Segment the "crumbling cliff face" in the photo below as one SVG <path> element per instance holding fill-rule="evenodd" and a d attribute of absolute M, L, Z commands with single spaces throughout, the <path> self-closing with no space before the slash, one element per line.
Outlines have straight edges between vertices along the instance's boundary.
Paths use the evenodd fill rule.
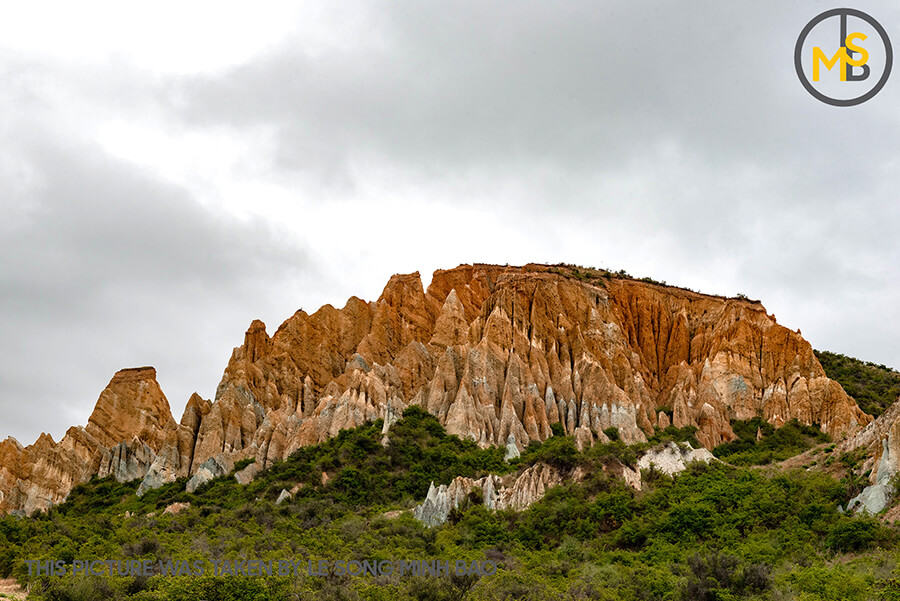
<path fill-rule="evenodd" d="M 850 501 L 847 510 L 864 511 L 873 515 L 888 507 L 894 496 L 894 477 L 898 472 L 898 458 L 900 458 L 900 398 L 888 410 L 854 435 L 847 438 L 839 444 L 836 452 L 839 454 L 863 449 L 866 457 L 860 470 L 870 472 L 870 485 Z"/>
<path fill-rule="evenodd" d="M 256 469 L 268 467 L 300 446 L 316 443 L 374 418 L 393 420 L 410 404 L 419 404 L 437 417 L 449 432 L 488 445 L 513 444 L 522 450 L 530 441 L 547 439 L 555 422 L 583 446 L 603 437 L 602 430 L 615 426 L 626 442 L 644 441 L 657 425 L 697 425 L 699 441 L 708 448 L 735 438 L 728 421 L 761 415 L 777 426 L 795 417 L 804 423 L 819 423 L 831 436 L 851 435 L 871 421 L 837 383 L 827 378 L 805 339 L 778 324 L 758 302 L 710 296 L 650 283 L 539 265 L 516 267 L 468 265 L 435 273 L 426 292 L 417 273 L 392 277 L 377 302 L 351 298 L 341 310 L 327 305 L 310 315 L 299 310 L 270 335 L 261 321 L 251 323 L 242 345 L 234 350 L 212 403 L 194 395 L 179 424 L 173 421 L 162 393 L 128 390 L 146 415 L 102 396 L 87 428 L 74 428 L 57 444 L 45 436 L 26 449 L 11 439 L 0 444 L 0 510 L 34 510 L 62 500 L 73 485 L 98 472 L 124 479 L 142 476 L 141 492 L 188 475 L 197 487 L 206 478 L 229 471 L 237 459 L 254 456 Z"/>

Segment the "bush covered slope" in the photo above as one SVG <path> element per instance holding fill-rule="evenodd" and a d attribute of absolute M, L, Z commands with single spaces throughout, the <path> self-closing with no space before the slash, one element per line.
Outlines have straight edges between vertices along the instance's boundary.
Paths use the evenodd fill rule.
<path fill-rule="evenodd" d="M 865 361 L 826 351 L 815 351 L 816 356 L 829 378 L 838 381 L 849 395 L 854 398 L 861 409 L 867 413 L 876 417 L 880 415 L 900 397 L 900 373 L 886 366 Z"/>
<path fill-rule="evenodd" d="M 784 460 L 801 453 L 821 443 L 830 442 L 830 437 L 814 425 L 807 426 L 794 419 L 777 429 L 758 416 L 749 420 L 732 420 L 731 425 L 738 439 L 718 446 L 713 451 L 714 455 L 725 462 L 735 465 L 763 465 Z"/>
<path fill-rule="evenodd" d="M 65 503 L 29 520 L 8 516 L 0 519 L 0 573 L 29 581 L 23 559 L 150 559 L 155 560 L 288 559 L 452 559 L 492 561 L 499 567 L 496 575 L 312 576 L 94 576 L 32 577 L 32 596 L 37 599 L 226 600 L 310 599 L 623 599 L 886 599 L 900 590 L 891 578 L 896 563 L 895 530 L 876 520 L 844 517 L 836 510 L 853 492 L 847 483 L 811 470 L 772 475 L 754 468 L 699 464 L 673 478 L 645 470 L 643 491 L 636 491 L 603 472 L 602 464 L 616 460 L 631 465 L 642 448 L 617 441 L 578 453 L 571 438 L 558 435 L 528 449 L 520 459 L 506 465 L 500 449 L 484 449 L 446 434 L 435 418 L 413 407 L 391 429 L 389 446 L 382 447 L 380 421 L 345 432 L 321 445 L 305 447 L 246 486 L 239 486 L 230 475 L 217 479 L 190 495 L 180 481 L 136 498 L 136 484 L 97 479 L 76 488 Z M 455 476 L 520 469 L 536 461 L 585 469 L 590 475 L 580 483 L 555 488 L 524 512 L 490 512 L 475 500 L 441 527 L 425 528 L 404 511 L 423 499 L 430 482 L 447 483 Z M 190 507 L 174 515 L 161 511 L 173 502 L 190 502 Z M 691 431 L 670 430 L 656 440 L 690 438 Z M 293 498 L 279 505 L 274 503 L 281 490 L 297 488 Z"/>

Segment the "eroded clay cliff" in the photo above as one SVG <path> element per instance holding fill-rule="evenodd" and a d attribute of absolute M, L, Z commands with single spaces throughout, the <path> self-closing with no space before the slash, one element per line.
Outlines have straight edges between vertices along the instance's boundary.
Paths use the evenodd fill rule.
<path fill-rule="evenodd" d="M 315 443 L 380 416 L 389 424 L 411 403 L 427 408 L 451 432 L 486 445 L 524 445 L 550 436 L 554 422 L 584 445 L 603 438 L 602 430 L 615 426 L 626 443 L 645 440 L 655 427 L 697 425 L 699 442 L 709 448 L 735 437 L 728 421 L 761 415 L 776 426 L 792 418 L 819 425 L 835 438 L 854 433 L 871 421 L 837 383 L 827 379 L 809 344 L 798 333 L 778 325 L 758 302 L 709 296 L 682 289 L 562 267 L 467 265 L 435 273 L 426 292 L 418 274 L 392 276 L 378 301 L 368 302 L 352 297 L 341 310 L 327 305 L 312 314 L 297 311 L 270 336 L 262 322 L 254 321 L 229 362 L 212 403 L 192 397 L 179 424 L 171 418 L 161 393 L 129 389 L 147 414 L 132 411 L 123 423 L 115 415 L 128 410 L 111 395 L 103 396 L 87 427 L 72 429 L 60 443 L 42 438 L 26 450 L 10 439 L 0 445 L 0 509 L 32 510 L 63 499 L 71 486 L 93 473 L 112 474 L 121 479 L 144 475 L 141 492 L 188 475 L 197 487 L 206 478 L 229 471 L 238 459 L 254 456 L 256 469 L 267 467 L 302 445 Z"/>
<path fill-rule="evenodd" d="M 156 380 L 156 370 L 151 367 L 123 369 L 116 373 L 101 394 L 86 427 L 71 427 L 57 444 L 48 434 L 42 434 L 34 444 L 24 447 L 11 437 L 0 443 L 0 512 L 20 511 L 28 514 L 64 500 L 71 488 L 96 474 L 102 477 L 112 475 L 122 482 L 145 477 L 152 462 L 164 444 L 166 432 L 175 426 L 168 403 Z"/>

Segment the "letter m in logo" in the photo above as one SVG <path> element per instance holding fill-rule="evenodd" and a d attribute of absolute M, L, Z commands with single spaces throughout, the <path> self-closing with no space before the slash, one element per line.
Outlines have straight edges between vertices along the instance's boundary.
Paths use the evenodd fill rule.
<path fill-rule="evenodd" d="M 868 51 L 852 42 L 856 40 L 864 40 L 868 37 L 860 32 L 847 34 L 847 14 L 840 15 L 840 47 L 830 59 L 819 46 L 813 48 L 813 81 L 820 81 L 820 62 L 830 71 L 840 61 L 840 81 L 861 81 L 867 79 L 870 71 L 867 64 L 869 56 Z M 853 66 L 862 67 L 863 71 L 858 75 L 853 72 Z M 857 60 L 852 56 L 856 54 L 862 55 Z"/>

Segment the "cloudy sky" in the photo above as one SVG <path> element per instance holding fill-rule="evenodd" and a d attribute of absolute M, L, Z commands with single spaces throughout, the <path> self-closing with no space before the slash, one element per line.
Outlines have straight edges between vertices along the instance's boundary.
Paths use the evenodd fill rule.
<path fill-rule="evenodd" d="M 98 395 L 116 369 L 154 364 L 177 420 L 191 391 L 211 398 L 230 354 L 253 317 L 265 320 L 271 332 L 295 310 L 342 304 L 351 294 L 375 300 L 391 273 L 421 271 L 427 286 L 432 270 L 470 262 L 565 262 L 619 269 L 712 293 L 742 293 L 761 300 L 783 325 L 801 330 L 812 345 L 900 368 L 900 201 L 900 74 L 866 104 L 848 108 L 829 107 L 805 92 L 794 71 L 793 47 L 806 22 L 834 5 L 815 1 L 573 2 L 324 2 L 298 3 L 155 2 L 138 11 L 119 3 L 8 3 L 0 16 L 0 436 L 12 435 L 28 445 L 44 430 L 58 440 L 68 426 L 85 423 Z M 900 4 L 859 2 L 853 6 L 870 14 L 900 41 Z"/>

